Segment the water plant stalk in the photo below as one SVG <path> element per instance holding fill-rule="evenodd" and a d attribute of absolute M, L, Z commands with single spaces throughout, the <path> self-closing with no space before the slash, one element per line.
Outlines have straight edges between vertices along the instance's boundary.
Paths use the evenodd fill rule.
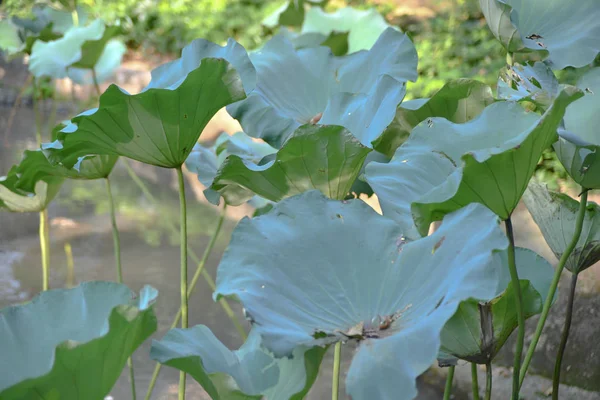
<path fill-rule="evenodd" d="M 335 345 L 334 350 L 334 361 L 333 365 L 332 386 L 332 400 L 338 400 L 339 394 L 339 386 L 341 363 L 341 350 L 342 342 L 338 341 Z"/>
<path fill-rule="evenodd" d="M 8 138 L 18 109 L 21 103 L 24 94 L 30 85 L 34 76 L 30 74 L 25 81 L 16 97 L 8 117 L 5 128 L 4 137 L 4 146 L 9 148 L 10 144 Z"/>
<path fill-rule="evenodd" d="M 453 365 L 449 367 L 445 385 L 445 388 L 443 396 L 443 400 L 450 400 L 452 391 L 453 381 L 455 370 L 455 366 Z"/>
<path fill-rule="evenodd" d="M 575 294 L 578 277 L 578 273 L 573 273 L 571 277 L 568 300 L 564 324 L 559 347 L 556 358 L 553 379 L 552 400 L 558 400 L 558 396 L 560 387 L 560 378 L 562 361 L 568 340 L 571 325 Z"/>
<path fill-rule="evenodd" d="M 520 385 L 519 381 L 522 353 L 524 344 L 525 332 L 525 319 L 523 309 L 523 303 L 520 282 L 516 266 L 515 253 L 515 245 L 513 229 L 510 215 L 505 221 L 506 231 L 509 240 L 508 253 L 508 264 L 513 288 L 515 295 L 515 305 L 518 325 L 517 332 L 517 338 L 515 352 L 514 356 L 513 371 L 512 400 L 519 400 Z"/>
<path fill-rule="evenodd" d="M 100 88 L 96 73 L 95 68 L 93 68 L 91 69 L 92 73 L 92 76 L 94 87 L 98 97 L 100 97 L 102 93 Z"/>
<path fill-rule="evenodd" d="M 39 225 L 40 248 L 41 250 L 42 272 L 42 290 L 45 291 L 49 289 L 49 269 L 50 259 L 49 246 L 50 248 L 49 239 L 49 222 L 47 208 L 38 213 L 40 218 Z"/>
<path fill-rule="evenodd" d="M 480 400 L 479 393 L 478 377 L 477 370 L 477 364 L 472 362 L 471 365 L 472 388 L 472 394 L 473 400 Z"/>
<path fill-rule="evenodd" d="M 107 176 L 105 179 L 107 194 L 109 202 L 111 221 L 114 253 L 116 269 L 117 283 L 123 284 L 122 262 L 120 246 L 120 237 L 116 217 L 116 211 L 109 177 Z M 136 400 L 137 397 L 136 393 L 135 376 L 133 362 L 132 358 L 130 356 L 127 361 L 132 395 L 132 399 Z"/>
<path fill-rule="evenodd" d="M 520 385 L 522 385 L 528 368 L 540 338 L 554 298 L 562 272 L 569 257 L 575 248 L 581 235 L 587 203 L 588 193 L 588 189 L 582 188 L 580 201 L 573 238 L 563 253 L 555 270 L 554 276 L 549 289 L 538 323 L 521 368 L 519 380 Z"/>
<path fill-rule="evenodd" d="M 247 337 L 246 332 L 238 317 L 234 312 L 226 299 L 223 296 L 219 301 L 219 303 L 227 316 L 228 316 L 234 325 L 241 339 L 245 341 Z M 146 185 L 136 173 L 126 160 L 123 159 L 123 162 L 129 175 L 149 201 L 155 205 L 157 205 L 158 201 L 152 194 Z M 204 264 L 194 250 L 188 246 L 188 255 L 197 266 L 199 272 L 212 291 L 216 290 L 216 285 L 214 280 L 210 274 L 204 269 Z M 170 230 L 175 234 L 178 234 L 178 229 L 171 219 L 166 219 L 165 221 Z M 195 287 L 195 281 L 191 281 L 188 292 L 191 294 Z"/>
<path fill-rule="evenodd" d="M 492 369 L 491 362 L 487 362 L 489 363 L 486 363 L 486 382 L 485 395 L 484 400 L 491 400 L 492 388 Z"/>
<path fill-rule="evenodd" d="M 32 82 L 33 93 L 32 98 L 34 115 L 35 125 L 35 130 L 36 140 L 38 147 L 43 143 L 42 134 L 42 123 L 41 118 L 42 118 L 39 106 L 37 79 L 33 77 Z"/>
<path fill-rule="evenodd" d="M 219 235 L 226 216 L 226 205 L 223 207 L 216 227 L 205 250 L 201 260 L 197 264 L 197 268 L 188 287 L 188 301 L 196 284 L 204 269 L 205 264 L 213 249 Z M 148 400 L 150 399 L 162 366 L 162 364 L 157 362 L 144 400 Z M 170 330 L 176 328 L 181 318 L 181 310 L 180 308 L 170 327 Z"/>
<path fill-rule="evenodd" d="M 184 178 L 181 166 L 176 169 L 177 171 L 179 192 L 180 204 L 180 250 L 181 254 L 180 279 L 181 308 L 181 327 L 185 329 L 188 327 L 188 313 L 187 280 L 187 215 L 185 193 L 185 187 Z M 185 400 L 186 373 L 182 371 L 180 374 L 178 400 Z"/>
<path fill-rule="evenodd" d="M 66 286 L 69 288 L 74 286 L 74 262 L 71 243 L 67 242 L 64 245 L 64 249 L 65 253 L 67 270 L 66 281 Z"/>

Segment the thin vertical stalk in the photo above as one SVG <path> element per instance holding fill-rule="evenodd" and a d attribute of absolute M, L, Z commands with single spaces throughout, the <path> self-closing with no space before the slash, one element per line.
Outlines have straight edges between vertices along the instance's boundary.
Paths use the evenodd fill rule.
<path fill-rule="evenodd" d="M 520 388 L 519 379 L 522 353 L 524 344 L 525 332 L 525 319 L 523 309 L 522 295 L 519 277 L 516 266 L 515 253 L 515 243 L 511 218 L 510 216 L 505 220 L 506 232 L 509 240 L 508 255 L 508 265 L 510 273 L 511 281 L 515 295 L 515 306 L 517 314 L 518 327 L 517 334 L 517 339 L 514 357 L 513 370 L 512 400 L 519 400 L 519 394 Z"/>
<path fill-rule="evenodd" d="M 507 65 L 512 66 L 514 65 L 514 58 L 513 54 L 514 53 L 508 52 L 506 56 L 506 61 Z"/>
<path fill-rule="evenodd" d="M 95 68 L 93 68 L 91 70 L 92 72 L 92 76 L 93 82 L 97 96 L 100 97 L 102 93 L 99 85 Z"/>
<path fill-rule="evenodd" d="M 342 344 L 340 340 L 335 344 L 334 351 L 334 359 L 332 381 L 332 400 L 338 400 L 339 394 L 339 385 L 341 361 L 341 348 Z"/>
<path fill-rule="evenodd" d="M 197 268 L 191 281 L 188 288 L 188 301 L 196 284 L 199 278 L 205 270 L 204 269 L 205 264 L 213 249 L 219 235 L 226 216 L 226 204 L 222 210 L 216 227 L 205 250 L 201 260 L 197 264 Z M 157 362 L 144 400 L 149 400 L 156 384 L 157 379 L 162 366 L 163 365 Z M 176 328 L 181 318 L 181 308 L 180 308 L 171 325 L 170 329 Z"/>
<path fill-rule="evenodd" d="M 9 145 L 8 137 L 14 121 L 18 109 L 21 103 L 24 94 L 27 89 L 31 83 L 34 76 L 30 74 L 22 86 L 16 98 L 10 111 L 9 116 L 6 123 L 4 135 L 4 144 L 7 148 Z"/>
<path fill-rule="evenodd" d="M 244 328 L 237 315 L 234 313 L 226 299 L 223 296 L 219 301 L 219 303 L 228 317 L 230 318 L 242 340 L 246 340 L 247 335 Z M 126 159 L 122 159 L 130 177 L 138 186 L 147 198 L 154 204 L 158 204 L 158 202 L 144 183 L 131 167 Z M 208 272 L 202 267 L 201 272 L 202 276 L 212 291 L 216 290 L 216 285 L 214 280 Z M 201 264 L 201 259 L 192 248 L 188 246 L 188 254 L 197 266 Z M 170 219 L 166 219 L 167 225 L 173 233 L 178 233 L 178 229 Z M 192 281 L 189 286 L 189 293 L 193 292 L 196 283 Z"/>
<path fill-rule="evenodd" d="M 188 327 L 188 308 L 187 285 L 187 216 L 184 178 L 181 166 L 177 168 L 180 203 L 180 255 L 181 259 L 180 274 L 181 313 L 181 327 L 185 329 Z M 183 400 L 185 399 L 185 392 L 186 376 L 185 372 L 180 372 L 179 390 L 178 399 Z"/>
<path fill-rule="evenodd" d="M 448 374 L 446 380 L 445 388 L 443 396 L 443 400 L 450 400 L 452 391 L 453 381 L 455 370 L 455 365 L 451 365 L 448 370 Z"/>
<path fill-rule="evenodd" d="M 50 262 L 49 243 L 49 232 L 48 215 L 47 208 L 38 213 L 40 217 L 39 228 L 39 232 L 41 253 L 42 269 L 42 290 L 45 291 L 49 289 L 49 266 Z"/>
<path fill-rule="evenodd" d="M 480 400 L 479 391 L 478 379 L 477 368 L 477 364 L 473 362 L 471 364 L 472 390 L 472 394 L 473 400 Z"/>
<path fill-rule="evenodd" d="M 72 251 L 72 245 L 67 241 L 64 245 L 64 249 L 65 253 L 67 267 L 66 282 L 66 286 L 69 288 L 74 286 L 74 261 Z"/>
<path fill-rule="evenodd" d="M 562 332 L 561 339 L 556 359 L 553 378 L 552 400 L 558 400 L 558 395 L 560 387 L 560 378 L 562 361 L 568 340 L 571 325 L 575 294 L 578 277 L 578 273 L 572 273 L 568 301 L 566 312 L 565 321 Z"/>
<path fill-rule="evenodd" d="M 486 363 L 486 381 L 485 396 L 484 400 L 491 400 L 492 388 L 492 369 L 491 362 Z"/>
<path fill-rule="evenodd" d="M 575 248 L 581 235 L 587 203 L 588 193 L 588 189 L 582 188 L 581 198 L 576 221 L 574 236 L 562 255 L 556 268 L 552 282 L 550 286 L 549 291 L 543 306 L 533 338 L 523 362 L 520 373 L 520 385 L 522 385 L 528 368 L 540 338 L 554 298 L 555 293 L 557 289 L 561 274 L 569 257 Z"/>
<path fill-rule="evenodd" d="M 38 99 L 38 92 L 37 79 L 33 77 L 32 81 L 33 93 L 32 97 L 34 114 L 35 130 L 36 140 L 38 147 L 42 145 L 42 123 L 41 119 L 42 117 L 40 111 Z"/>
<path fill-rule="evenodd" d="M 123 284 L 122 262 L 120 244 L 120 237 L 116 217 L 116 210 L 109 177 L 107 176 L 105 179 L 107 195 L 108 196 L 111 220 L 114 254 L 115 261 L 117 282 Z M 135 375 L 132 357 L 129 357 L 127 362 L 132 395 L 132 399 L 136 400 L 137 396 L 136 394 Z"/>

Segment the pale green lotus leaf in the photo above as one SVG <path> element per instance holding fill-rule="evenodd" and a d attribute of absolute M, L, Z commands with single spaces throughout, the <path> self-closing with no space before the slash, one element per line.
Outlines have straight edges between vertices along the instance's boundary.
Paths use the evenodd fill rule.
<path fill-rule="evenodd" d="M 498 83 L 498 98 L 514 101 L 520 101 L 525 100 L 530 101 L 540 106 L 545 110 L 553 102 L 555 98 L 560 92 L 560 87 L 557 79 L 551 69 L 544 62 L 537 62 L 532 65 L 527 65 L 516 64 L 512 66 L 508 66 L 501 71 Z"/>
<path fill-rule="evenodd" d="M 96 75 L 97 82 L 102 83 L 110 79 L 121 64 L 122 58 L 126 51 L 126 47 L 122 41 L 115 39 L 113 39 L 107 42 L 94 68 Z M 69 78 L 78 84 L 87 85 L 94 83 L 92 73 L 90 69 L 78 68 L 73 67 L 68 69 L 67 73 Z"/>

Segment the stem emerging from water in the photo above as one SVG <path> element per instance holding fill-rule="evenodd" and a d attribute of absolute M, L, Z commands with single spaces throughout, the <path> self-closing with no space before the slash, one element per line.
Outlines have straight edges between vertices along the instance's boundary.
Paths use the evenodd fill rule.
<path fill-rule="evenodd" d="M 188 300 L 191 295 L 196 284 L 202 272 L 205 272 L 204 268 L 205 264 L 213 249 L 220 232 L 226 216 L 226 204 L 222 210 L 216 227 L 205 250 L 201 260 L 198 264 L 197 268 L 188 288 Z M 157 362 L 144 400 L 149 400 L 151 396 L 162 366 L 163 365 Z M 181 318 L 181 309 L 180 309 L 169 329 L 175 329 Z"/>
<path fill-rule="evenodd" d="M 98 98 L 100 97 L 102 93 L 99 85 L 95 68 L 93 68 L 91 70 L 92 72 L 92 76 L 93 82 Z"/>
<path fill-rule="evenodd" d="M 472 385 L 472 394 L 473 400 L 480 400 L 479 393 L 478 377 L 477 372 L 477 364 L 473 362 L 471 364 Z"/>
<path fill-rule="evenodd" d="M 485 396 L 484 400 L 491 400 L 492 388 L 492 369 L 491 362 L 486 363 L 486 383 Z"/>
<path fill-rule="evenodd" d="M 123 284 L 122 263 L 121 258 L 120 241 L 115 208 L 114 199 L 109 178 L 105 177 L 106 187 L 110 210 L 113 240 L 115 263 L 116 267 L 117 283 Z M 129 376 L 131 387 L 132 399 L 136 400 L 136 392 L 134 368 L 132 359 L 130 356 L 127 361 L 129 372 Z"/>
<path fill-rule="evenodd" d="M 544 327 L 560 278 L 562 272 L 569 257 L 575 248 L 581 235 L 587 203 L 588 189 L 583 188 L 581 195 L 580 204 L 577 216 L 574 236 L 562 255 L 556 268 L 554 276 L 547 296 L 531 343 L 526 354 L 520 373 L 520 386 L 524 382 L 525 375 L 534 353 Z"/>
<path fill-rule="evenodd" d="M 341 348 L 342 344 L 340 340 L 335 344 L 334 353 L 333 375 L 332 378 L 332 400 L 338 400 L 339 392 L 340 364 L 341 366 Z"/>
<path fill-rule="evenodd" d="M 443 396 L 443 400 L 450 400 L 452 391 L 453 381 L 455 369 L 455 365 L 453 365 L 449 367 Z"/>
<path fill-rule="evenodd" d="M 49 246 L 50 248 L 49 239 L 49 228 L 48 213 L 46 208 L 39 213 L 40 219 L 39 227 L 40 245 L 41 250 L 42 272 L 42 290 L 45 291 L 49 289 L 49 269 L 50 259 Z"/>
<path fill-rule="evenodd" d="M 181 327 L 185 329 L 188 327 L 188 309 L 187 286 L 187 216 L 184 178 L 181 166 L 177 168 L 177 172 L 179 185 L 180 209 L 180 237 L 181 265 L 180 269 L 181 313 Z M 180 372 L 179 393 L 179 400 L 185 400 L 185 392 L 186 376 L 185 372 Z"/>
<path fill-rule="evenodd" d="M 231 320 L 243 341 L 245 341 L 247 336 L 244 328 L 238 317 L 233 311 L 229 305 L 228 301 L 223 297 L 218 301 L 226 314 Z M 144 183 L 131 167 L 126 159 L 122 159 L 130 177 L 138 186 L 147 198 L 154 204 L 158 204 L 158 202 Z M 211 275 L 203 268 L 200 269 L 202 276 L 213 292 L 216 288 L 216 285 Z M 200 258 L 192 248 L 188 246 L 188 253 L 190 258 L 198 265 L 203 264 Z M 167 225 L 172 232 L 177 233 L 177 228 L 173 222 L 169 219 L 166 219 Z M 195 281 L 192 280 L 188 292 L 192 293 L 195 287 Z"/>
<path fill-rule="evenodd" d="M 557 353 L 553 378 L 552 400 L 558 400 L 562 359 L 565 351 L 568 340 L 571 325 L 575 293 L 578 277 L 578 273 L 573 273 L 571 277 L 571 281 L 564 325 L 561 337 L 561 341 Z"/>
<path fill-rule="evenodd" d="M 74 276 L 74 263 L 72 251 L 72 245 L 67 241 L 64 245 L 64 249 L 66 258 L 67 267 L 66 286 L 69 288 L 73 287 L 75 279 Z"/>
<path fill-rule="evenodd" d="M 521 363 L 521 358 L 523 349 L 525 333 L 525 321 L 523 309 L 522 293 L 516 265 L 515 254 L 515 244 L 511 217 L 509 216 L 505 221 L 506 230 L 509 241 L 508 254 L 508 263 L 513 289 L 515 293 L 515 304 L 517 315 L 518 326 L 516 347 L 514 356 L 513 373 L 512 400 L 519 400 L 519 393 L 520 389 L 519 378 Z"/>

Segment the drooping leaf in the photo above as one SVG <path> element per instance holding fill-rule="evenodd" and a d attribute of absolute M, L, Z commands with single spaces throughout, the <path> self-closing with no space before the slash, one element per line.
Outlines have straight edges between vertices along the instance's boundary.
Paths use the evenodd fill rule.
<path fill-rule="evenodd" d="M 13 212 L 39 212 L 45 209 L 56 196 L 61 188 L 63 182 L 63 178 L 49 176 L 42 180 L 36 182 L 31 192 L 27 192 L 22 190 L 17 187 L 17 183 L 19 179 L 16 171 L 17 167 L 15 165 L 6 176 L 0 178 L 0 209 L 4 209 Z"/>
<path fill-rule="evenodd" d="M 500 350 L 510 335 L 518 325 L 515 304 L 515 294 L 509 274 L 507 252 L 495 253 L 496 267 L 501 275 L 495 298 L 487 302 L 481 302 L 471 299 L 462 302 L 456 312 L 446 324 L 441 334 L 441 352 L 468 361 L 483 364 L 490 362 Z M 541 312 L 543 304 L 547 296 L 553 275 L 553 268 L 544 258 L 529 249 L 517 248 L 515 254 L 522 295 L 522 301 L 525 319 Z"/>
<path fill-rule="evenodd" d="M 114 73 L 116 69 L 120 66 L 123 56 L 126 51 L 126 46 L 120 40 L 114 39 L 107 42 L 99 58 L 93 68 L 95 72 L 98 83 L 101 83 L 109 79 Z M 69 78 L 79 84 L 93 84 L 93 76 L 91 70 L 80 68 L 69 68 L 67 72 Z"/>
<path fill-rule="evenodd" d="M 228 104 L 245 98 L 244 88 L 252 88 L 254 75 L 252 66 L 244 49 L 231 39 L 225 48 L 203 40 L 197 40 L 184 49 L 182 58 L 155 69 L 152 74 L 152 80 L 147 88 L 139 94 L 131 95 L 112 84 L 100 98 L 99 108 L 79 115 L 72 120 L 78 129 L 64 137 L 61 163 L 71 168 L 79 158 L 88 155 L 113 155 L 126 157 L 149 164 L 167 168 L 176 168 L 182 165 L 196 143 L 205 126 L 218 110 Z M 242 82 L 242 76 L 249 77 L 249 81 Z M 232 67 L 239 67 L 239 73 Z"/>
<path fill-rule="evenodd" d="M 568 66 L 579 68 L 590 64 L 600 51 L 600 8 L 595 0 L 574 0 L 566 2 L 562 0 L 480 0 L 480 4 L 489 26 L 493 33 L 509 52 L 540 50 L 548 51 L 552 69 L 562 69 Z"/>
<path fill-rule="evenodd" d="M 222 399 L 227 400 L 235 396 L 246 399 L 260 399 L 264 396 L 269 399 L 290 399 L 302 392 L 306 393 L 313 384 L 326 348 L 316 347 L 312 349 L 302 348 L 295 349 L 291 358 L 276 358 L 267 350 L 261 346 L 260 336 L 255 329 L 251 331 L 246 341 L 239 350 L 232 351 L 222 344 L 206 326 L 198 325 L 189 329 L 176 329 L 169 331 L 162 340 L 152 342 L 151 358 L 167 365 L 188 373 L 201 385 L 214 400 Z M 229 379 L 234 380 L 224 386 Z"/>
<path fill-rule="evenodd" d="M 532 181 L 524 195 L 525 204 L 542 233 L 546 242 L 557 258 L 560 259 L 574 236 L 575 228 L 579 205 L 578 201 L 565 194 L 550 191 L 539 183 Z M 598 205 L 592 202 L 588 202 L 584 219 L 581 236 L 574 249 L 566 262 L 566 268 L 573 273 L 578 273 L 590 267 L 600 260 L 600 209 Z"/>
<path fill-rule="evenodd" d="M 330 13 L 325 12 L 322 8 L 316 7 L 312 7 L 306 12 L 306 16 L 302 25 L 301 33 L 319 33 L 331 38 L 333 33 L 347 33 L 347 53 L 352 53 L 362 50 L 369 50 L 377 40 L 381 33 L 389 27 L 383 16 L 373 8 L 366 10 L 360 10 L 349 7 L 341 8 L 334 12 Z"/>
<path fill-rule="evenodd" d="M 500 77 L 498 81 L 498 97 L 504 99 L 514 101 L 528 100 L 540 106 L 545 110 L 554 100 L 556 96 L 560 93 L 560 89 L 558 81 L 550 68 L 542 62 L 537 62 L 532 65 L 527 65 L 516 64 L 512 66 L 508 66 L 500 72 Z"/>
<path fill-rule="evenodd" d="M 29 71 L 36 77 L 48 76 L 54 78 L 63 78 L 67 76 L 67 69 L 82 59 L 82 48 L 87 41 L 96 41 L 101 39 L 105 31 L 105 24 L 100 20 L 94 20 L 89 26 L 73 27 L 66 32 L 63 37 L 47 42 L 36 40 L 33 45 L 29 62 Z"/>
<path fill-rule="evenodd" d="M 220 167 L 229 155 L 234 155 L 239 157 L 245 161 L 258 164 L 265 157 L 278 151 L 264 142 L 259 142 L 251 138 L 242 132 L 238 132 L 231 136 L 225 133 L 221 134 L 217 140 L 214 146 L 208 147 L 201 144 L 196 144 L 186 161 L 186 166 L 189 171 L 197 174 L 199 180 L 207 189 L 204 190 L 204 195 L 209 202 L 216 205 L 220 202 L 221 194 L 210 187 L 214 180 Z M 261 201 L 258 196 L 254 196 L 250 200 L 254 199 L 255 205 L 258 208 L 265 206 L 269 202 L 265 200 Z"/>
<path fill-rule="evenodd" d="M 122 284 L 107 282 L 89 282 L 72 289 L 60 289 L 43 292 L 27 304 L 9 307 L 0 311 L 0 352 L 4 361 L 0 367 L 0 398 L 8 400 L 49 399 L 103 399 L 109 392 L 120 375 L 127 359 L 143 341 L 156 330 L 157 323 L 152 307 L 157 295 L 156 290 L 148 286 L 142 289 L 138 297 Z"/>
<path fill-rule="evenodd" d="M 284 35 L 277 35 L 258 51 L 250 55 L 256 68 L 258 79 L 257 88 L 246 100 L 228 106 L 227 110 L 235 118 L 239 120 L 245 132 L 251 136 L 261 138 L 276 148 L 280 148 L 288 137 L 300 126 L 311 122 L 324 124 L 344 126 L 365 145 L 370 146 L 372 141 L 376 139 L 393 119 L 397 106 L 404 97 L 406 80 L 416 80 L 417 53 L 408 36 L 388 27 L 369 51 L 362 51 L 343 57 L 335 57 L 327 47 L 313 47 L 296 50 L 293 43 Z"/>
<path fill-rule="evenodd" d="M 578 100 L 568 107 L 564 119 L 564 129 L 559 129 L 559 141 L 553 145 L 558 158 L 574 181 L 587 188 L 593 189 L 600 188 L 600 68 L 594 68 L 587 72 L 579 81 L 577 86 L 585 93 L 584 97 Z"/>
<path fill-rule="evenodd" d="M 312 191 L 281 201 L 266 215 L 240 221 L 218 269 L 215 297 L 235 295 L 239 298 L 263 340 L 263 345 L 279 356 L 290 355 L 297 346 L 313 347 L 351 339 L 360 342 L 346 379 L 346 386 L 353 399 L 413 399 L 416 393 L 415 380 L 435 360 L 439 344 L 439 334 L 445 322 L 451 317 L 459 303 L 469 297 L 488 300 L 494 296 L 498 282 L 497 272 L 490 265 L 494 250 L 507 248 L 507 241 L 499 227 L 497 217 L 480 205 L 472 204 L 446 217 L 439 230 L 429 237 L 405 243 L 404 226 L 378 214 L 361 200 L 337 201 L 327 199 L 318 192 Z"/>
<path fill-rule="evenodd" d="M 103 53 L 109 41 L 121 32 L 120 26 L 116 26 L 106 26 L 102 35 L 98 40 L 89 40 L 83 43 L 81 50 L 81 58 L 71 66 L 75 68 L 91 69 L 95 67 Z"/>
<path fill-rule="evenodd" d="M 407 139 L 413 128 L 426 119 L 434 117 L 443 117 L 454 123 L 465 123 L 479 115 L 484 108 L 495 101 L 490 87 L 479 81 L 468 79 L 458 79 L 447 83 L 429 99 L 419 99 L 403 102 L 397 110 L 394 120 L 381 136 L 373 143 L 376 150 L 391 157 L 399 146 Z"/>
<path fill-rule="evenodd" d="M 221 166 L 210 188 L 222 194 L 228 204 L 238 205 L 246 201 L 256 194 L 269 200 L 275 201 L 316 188 L 329 197 L 335 199 L 345 199 L 358 175 L 367 155 L 371 150 L 363 145 L 343 127 L 337 126 L 308 124 L 298 128 L 278 152 L 265 158 L 258 164 L 235 155 L 230 155 Z"/>
<path fill-rule="evenodd" d="M 557 97 L 555 101 L 542 116 L 527 112 L 516 103 L 500 102 L 490 105 L 476 118 L 464 124 L 456 124 L 440 118 L 432 118 L 418 125 L 412 132 L 408 141 L 397 150 L 391 162 L 387 164 L 370 163 L 366 169 L 366 179 L 379 198 L 384 214 L 405 224 L 414 219 L 417 231 L 422 236 L 427 234 L 431 222 L 441 219 L 444 215 L 472 202 L 482 203 L 503 219 L 507 218 L 516 207 L 543 151 L 556 140 L 556 132 L 568 104 L 582 96 L 581 92 L 568 87 Z"/>

